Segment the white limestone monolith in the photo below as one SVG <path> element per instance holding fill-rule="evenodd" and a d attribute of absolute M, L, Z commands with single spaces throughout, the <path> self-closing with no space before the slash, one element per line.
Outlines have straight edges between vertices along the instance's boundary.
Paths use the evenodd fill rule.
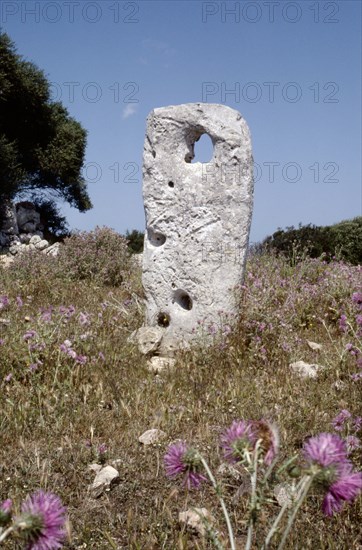
<path fill-rule="evenodd" d="M 242 281 L 246 258 L 253 203 L 253 164 L 250 134 L 246 123 L 238 112 L 224 105 L 196 103 L 154 109 L 148 117 L 143 162 L 143 189 L 146 224 L 145 242 L 143 258 L 143 283 L 146 299 L 146 326 L 162 327 L 163 333 L 160 349 L 161 354 L 170 355 L 177 348 L 186 346 L 201 334 L 202 326 L 206 335 L 214 333 L 227 318 L 237 315 L 237 303 L 234 290 Z M 204 133 L 209 135 L 214 147 L 212 159 L 207 163 L 194 162 L 194 145 Z"/>

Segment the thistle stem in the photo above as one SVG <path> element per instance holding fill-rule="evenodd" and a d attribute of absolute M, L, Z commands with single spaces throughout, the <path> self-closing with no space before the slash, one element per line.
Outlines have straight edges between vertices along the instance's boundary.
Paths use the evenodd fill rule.
<path fill-rule="evenodd" d="M 267 549 L 270 542 L 275 533 L 280 522 L 283 516 L 287 509 L 289 504 L 288 500 L 286 500 L 282 507 L 271 528 L 266 538 L 262 550 Z M 305 476 L 300 481 L 297 486 L 296 491 L 297 495 L 296 498 L 297 502 L 300 496 L 306 482 L 309 477 Z"/>
<path fill-rule="evenodd" d="M 287 526 L 285 530 L 281 541 L 278 547 L 278 550 L 282 550 L 284 546 L 290 531 L 295 519 L 296 515 L 306 496 L 309 490 L 315 476 L 306 476 L 304 483 L 301 488 L 298 500 L 290 517 Z"/>
<path fill-rule="evenodd" d="M 6 539 L 9 534 L 13 531 L 15 530 L 16 525 L 11 525 L 13 526 L 8 527 L 4 532 L 0 534 L 0 542 L 1 542 Z"/>
<path fill-rule="evenodd" d="M 253 459 L 253 470 L 251 476 L 251 489 L 252 489 L 250 501 L 250 515 L 246 546 L 245 545 L 245 550 L 250 550 L 252 542 L 253 531 L 255 520 L 255 512 L 256 496 L 257 476 L 258 458 L 258 454 L 260 444 L 260 440 L 258 440 L 255 447 Z"/>
<path fill-rule="evenodd" d="M 220 490 L 212 473 L 207 463 L 204 458 L 200 455 L 200 459 L 211 482 L 219 500 L 224 516 L 227 526 L 231 550 L 236 550 L 233 531 L 228 512 L 224 501 L 220 493 Z"/>

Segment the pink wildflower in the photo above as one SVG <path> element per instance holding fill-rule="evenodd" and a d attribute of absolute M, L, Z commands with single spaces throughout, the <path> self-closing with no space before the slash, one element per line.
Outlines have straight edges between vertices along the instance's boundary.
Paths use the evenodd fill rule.
<path fill-rule="evenodd" d="M 61 548 L 66 534 L 64 528 L 66 519 L 65 516 L 66 511 L 57 495 L 46 493 L 41 490 L 26 498 L 22 505 L 22 514 L 16 521 L 21 528 L 28 544 L 27 550 L 55 550 Z"/>
<path fill-rule="evenodd" d="M 317 436 L 309 438 L 304 444 L 303 454 L 307 461 L 311 463 L 318 464 L 322 467 L 326 467 L 332 465 L 339 464 L 347 461 L 347 453 L 346 444 L 338 435 L 329 433 L 322 433 Z"/>
<path fill-rule="evenodd" d="M 202 481 L 206 480 L 206 477 L 200 473 L 202 465 L 198 452 L 194 449 L 188 447 L 186 443 L 182 441 L 177 443 L 170 445 L 164 459 L 166 474 L 169 477 L 174 477 L 180 474 L 184 474 L 184 483 L 189 489 L 191 486 L 198 488 Z"/>
<path fill-rule="evenodd" d="M 232 425 L 221 435 L 221 446 L 224 451 L 224 456 L 226 460 L 232 463 L 239 462 L 243 460 L 245 450 L 252 450 L 256 441 L 256 437 L 253 431 L 251 422 L 247 422 L 242 420 L 243 421 L 233 421 Z"/>
<path fill-rule="evenodd" d="M 362 472 L 352 472 L 352 464 L 348 462 L 340 465 L 338 469 L 337 479 L 329 486 L 322 504 L 322 510 L 324 514 L 330 516 L 340 511 L 344 502 L 348 502 L 354 500 L 362 488 Z"/>

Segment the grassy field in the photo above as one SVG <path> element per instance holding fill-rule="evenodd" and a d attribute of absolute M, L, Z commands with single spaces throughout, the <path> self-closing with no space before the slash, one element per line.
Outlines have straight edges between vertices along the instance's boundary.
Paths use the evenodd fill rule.
<path fill-rule="evenodd" d="M 0 501 L 10 497 L 17 506 L 27 494 L 39 488 L 58 494 L 67 508 L 69 516 L 69 537 L 65 549 L 163 549 L 212 548 L 211 544 L 179 525 L 177 513 L 193 506 L 205 507 L 213 514 L 217 531 L 226 536 L 224 519 L 210 483 L 204 483 L 196 491 L 166 477 L 162 460 L 169 444 L 180 438 L 199 448 L 215 472 L 223 460 L 219 442 L 221 432 L 236 419 L 269 419 L 279 427 L 281 443 L 280 462 L 301 451 L 305 438 L 324 432 L 360 437 L 361 395 L 361 311 L 357 293 L 361 291 L 362 268 L 304 258 L 294 264 L 271 255 L 249 257 L 244 284 L 238 290 L 241 316 L 232 322 L 216 314 L 214 326 L 200 326 L 200 345 L 192 351 L 178 354 L 175 368 L 157 375 L 147 371 L 147 360 L 127 338 L 143 322 L 141 272 L 123 250 L 118 266 L 116 239 L 103 259 L 85 234 L 81 255 L 70 246 L 60 261 L 40 255 L 18 260 L 7 269 L 0 268 Z M 325 517 L 321 510 L 323 494 L 313 489 L 303 504 L 286 547 L 290 549 L 324 549 L 349 550 L 362 548 L 362 496 L 333 517 Z M 240 482 L 218 475 L 240 549 L 245 541 L 248 503 L 247 491 L 237 497 Z M 95 475 L 88 467 L 92 462 L 115 464 L 120 475 L 119 482 L 97 499 L 92 498 L 88 489 Z M 272 493 L 259 515 L 253 548 L 260 548 L 270 525 L 280 508 Z M 289 363 L 300 360 L 325 366 L 315 378 L 302 379 L 289 369 Z M 168 435 L 158 443 L 142 447 L 137 438 L 149 428 L 159 428 Z M 333 420 L 344 409 L 352 415 L 337 433 Z M 355 448 L 349 455 L 357 470 L 361 469 L 361 448 Z M 202 345 L 204 332 L 213 337 L 213 345 Z M 319 351 L 311 349 L 308 340 L 323 345 Z M 286 471 L 274 483 L 289 481 Z M 14 542 L 6 541 L 3 548 L 18 548 Z"/>

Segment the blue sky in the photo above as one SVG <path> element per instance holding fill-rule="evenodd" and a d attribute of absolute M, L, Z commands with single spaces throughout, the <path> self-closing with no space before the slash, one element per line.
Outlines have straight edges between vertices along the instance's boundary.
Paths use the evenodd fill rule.
<path fill-rule="evenodd" d="M 1 26 L 17 45 L 18 52 L 44 70 L 52 86 L 52 93 L 89 132 L 84 171 L 94 208 L 85 214 L 61 205 L 72 228 L 91 229 L 98 225 L 107 225 L 122 233 L 129 229 L 145 229 L 142 195 L 142 154 L 147 114 L 154 108 L 191 102 L 223 103 L 238 110 L 246 120 L 251 130 L 255 164 L 255 190 L 251 242 L 259 241 L 279 227 L 310 223 L 325 225 L 362 214 L 361 159 L 361 7 L 360 1 L 219 1 L 185 0 L 161 1 L 1 0 Z M 210 146 L 205 135 L 196 151 L 198 161 L 206 161 L 210 155 Z"/>

